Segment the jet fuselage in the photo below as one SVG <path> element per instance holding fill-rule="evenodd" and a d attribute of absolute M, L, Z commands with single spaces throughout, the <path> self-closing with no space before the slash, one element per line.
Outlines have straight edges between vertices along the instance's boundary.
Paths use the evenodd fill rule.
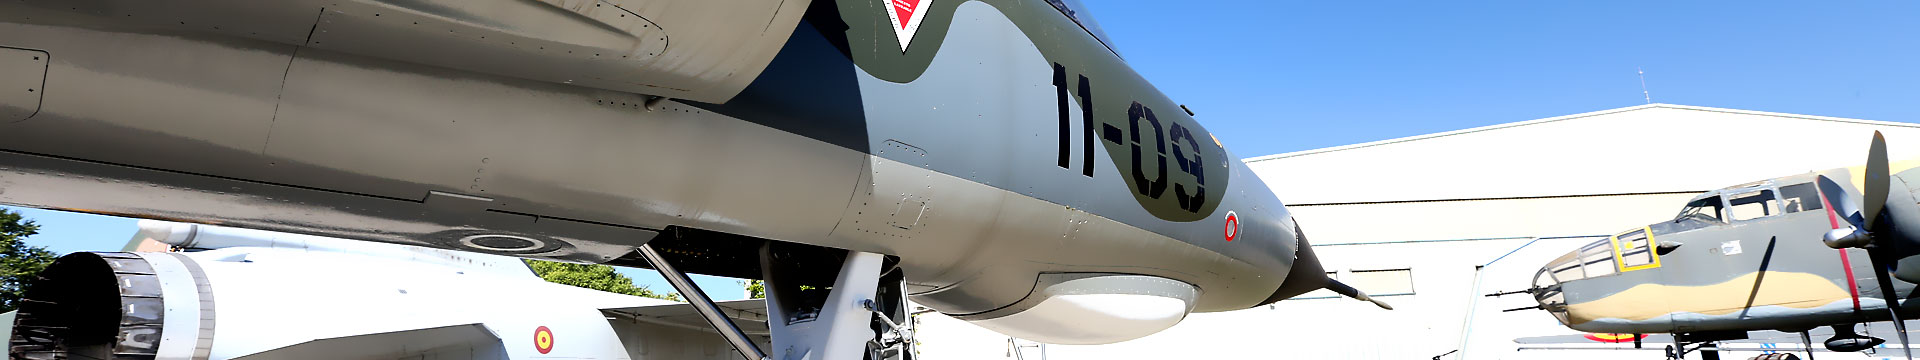
<path fill-rule="evenodd" d="M 1281 289 L 1304 243 L 1279 199 L 1181 106 L 1151 86 L 1103 41 L 1050 2 L 924 0 L 907 16 L 890 1 L 689 2 L 685 1 L 229 1 L 31 1 L 0 3 L 0 85 L 33 91 L 1 97 L 0 203 L 311 234 L 539 258 L 628 265 L 633 247 L 666 234 L 690 234 L 665 251 L 690 262 L 736 263 L 709 238 L 763 239 L 897 256 L 914 300 L 964 319 L 991 319 L 1033 307 L 1045 274 L 1128 274 L 1172 279 L 1200 290 L 1191 311 L 1239 310 L 1317 288 Z M 693 267 L 726 276 L 726 266 Z"/>

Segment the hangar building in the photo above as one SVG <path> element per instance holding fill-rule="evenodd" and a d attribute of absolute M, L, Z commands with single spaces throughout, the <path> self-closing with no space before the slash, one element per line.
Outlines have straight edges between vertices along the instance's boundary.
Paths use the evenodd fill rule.
<path fill-rule="evenodd" d="M 1761 179 L 1865 163 L 1872 131 L 1884 132 L 1893 159 L 1920 158 L 1920 125 L 1912 124 L 1666 104 L 1651 104 L 1573 115 L 1245 159 L 1293 211 L 1322 260 L 1337 277 L 1398 307 L 1391 312 L 1322 291 L 1257 309 L 1192 315 L 1170 330 L 1141 339 L 1103 346 L 1037 346 L 939 316 L 922 317 L 921 352 L 929 359 L 1214 359 L 1237 358 L 1357 359 L 1477 359 L 1660 358 L 1662 343 L 1647 344 L 1646 350 L 1613 350 L 1632 346 L 1588 341 L 1541 310 L 1501 311 L 1536 305 L 1527 294 L 1485 298 L 1484 294 L 1528 288 L 1536 271 L 1546 262 L 1577 247 L 1635 227 L 1670 219 L 1697 193 Z M 1521 345 L 1516 338 L 1572 339 Z"/>

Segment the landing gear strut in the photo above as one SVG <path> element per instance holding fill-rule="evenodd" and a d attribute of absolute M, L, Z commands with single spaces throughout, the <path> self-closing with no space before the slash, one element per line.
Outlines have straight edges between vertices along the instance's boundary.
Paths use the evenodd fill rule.
<path fill-rule="evenodd" d="M 1720 347 L 1715 347 L 1711 341 L 1708 343 L 1699 343 L 1699 345 L 1693 345 L 1693 349 L 1686 349 L 1686 345 L 1682 345 L 1679 341 L 1674 341 L 1674 345 L 1667 345 L 1667 356 L 1668 360 L 1680 360 L 1680 358 L 1686 358 L 1686 352 L 1699 352 L 1699 357 L 1702 360 L 1720 360 Z M 1680 349 L 1680 352 L 1674 352 L 1674 349 Z"/>
<path fill-rule="evenodd" d="M 1677 360 L 1683 359 L 1688 352 L 1700 352 L 1702 360 L 1719 360 L 1720 356 L 1716 341 L 1746 339 L 1748 334 L 1738 331 L 1725 332 L 1673 333 L 1674 344 L 1666 348 L 1667 359 Z"/>
<path fill-rule="evenodd" d="M 772 353 L 763 352 L 682 272 L 677 269 L 650 244 L 642 245 L 638 251 L 744 358 L 756 360 L 914 360 L 912 324 L 903 287 L 904 276 L 894 260 L 879 254 L 769 241 L 760 247 L 759 257 L 765 288 Z"/>
<path fill-rule="evenodd" d="M 675 268 L 649 244 L 644 244 L 638 248 L 640 253 L 695 309 L 713 327 L 746 359 L 770 360 L 730 319 L 728 319 L 713 303 L 686 275 Z"/>
<path fill-rule="evenodd" d="M 1801 338 L 1803 342 L 1803 348 L 1806 353 L 1806 360 L 1813 360 L 1814 358 L 1813 352 L 1811 348 L 1811 340 L 1809 330 L 1804 330 L 1800 332 Z"/>

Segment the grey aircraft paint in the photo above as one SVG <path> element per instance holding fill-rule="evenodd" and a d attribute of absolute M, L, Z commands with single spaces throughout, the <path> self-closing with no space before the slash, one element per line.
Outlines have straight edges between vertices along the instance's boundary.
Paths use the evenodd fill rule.
<path fill-rule="evenodd" d="M 931 1 L 909 47 L 901 51 L 882 1 L 647 2 L 626 0 L 515 3 L 533 11 L 574 13 L 575 27 L 534 28 L 521 13 L 450 1 L 288 1 L 266 4 L 232 1 L 35 0 L 0 4 L 0 85 L 35 91 L 0 97 L 0 183 L 0 203 L 135 217 L 176 220 L 560 260 L 636 265 L 631 249 L 653 239 L 695 271 L 748 278 L 760 273 L 732 241 L 778 241 L 885 254 L 897 259 L 915 301 L 974 320 L 1022 312 L 1042 299 L 1030 296 L 1046 274 L 1147 275 L 1196 286 L 1195 311 L 1237 310 L 1281 299 L 1326 285 L 1322 271 L 1293 271 L 1297 254 L 1311 255 L 1281 201 L 1188 113 L 1130 69 L 1116 53 L 1048 1 Z"/>

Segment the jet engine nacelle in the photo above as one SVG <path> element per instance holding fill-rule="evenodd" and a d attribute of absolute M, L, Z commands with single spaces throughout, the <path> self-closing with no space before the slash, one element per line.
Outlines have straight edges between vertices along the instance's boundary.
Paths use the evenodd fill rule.
<path fill-rule="evenodd" d="M 30 286 L 16 323 L 10 351 L 12 359 L 114 358 L 125 359 L 226 359 L 249 357 L 282 359 L 437 358 L 511 359 L 541 357 L 639 359 L 640 342 L 647 341 L 648 358 L 720 359 L 731 353 L 707 353 L 728 346 L 718 336 L 683 325 L 661 323 L 648 313 L 687 305 L 670 301 L 615 294 L 545 282 L 516 258 L 262 231 L 143 221 L 138 239 L 154 239 L 182 248 L 215 248 L 203 251 L 146 253 L 72 253 L 57 260 Z"/>

